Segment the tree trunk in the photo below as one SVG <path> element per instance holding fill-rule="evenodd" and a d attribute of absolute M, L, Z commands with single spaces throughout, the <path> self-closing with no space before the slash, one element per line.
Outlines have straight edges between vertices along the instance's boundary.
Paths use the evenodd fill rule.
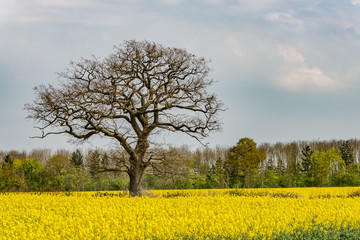
<path fill-rule="evenodd" d="M 146 167 L 142 166 L 140 167 L 134 168 L 129 171 L 128 173 L 130 180 L 130 184 L 129 188 L 130 196 L 134 197 L 135 196 L 142 196 L 142 188 L 143 176 L 145 168 Z"/>
<path fill-rule="evenodd" d="M 251 187 L 250 186 L 250 175 L 251 173 L 249 169 L 246 169 L 244 172 L 244 186 L 247 188 Z"/>

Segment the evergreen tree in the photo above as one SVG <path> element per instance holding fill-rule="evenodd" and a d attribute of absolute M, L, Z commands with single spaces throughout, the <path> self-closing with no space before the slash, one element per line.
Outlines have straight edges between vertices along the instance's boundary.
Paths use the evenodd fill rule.
<path fill-rule="evenodd" d="M 341 156 L 345 163 L 346 167 L 353 165 L 354 163 L 353 151 L 350 145 L 348 140 L 347 140 L 343 142 L 339 149 L 341 153 Z"/>
<path fill-rule="evenodd" d="M 275 169 L 274 161 L 272 157 L 271 156 L 267 162 L 266 169 L 272 171 L 276 170 Z"/>
<path fill-rule="evenodd" d="M 10 165 L 13 163 L 13 160 L 10 154 L 6 155 L 6 156 L 4 160 L 4 162 Z"/>
<path fill-rule="evenodd" d="M 314 152 L 311 150 L 309 145 L 306 145 L 301 151 L 301 171 L 306 172 L 308 172 L 311 168 L 312 156 Z"/>
<path fill-rule="evenodd" d="M 211 168 L 208 176 L 207 177 L 207 187 L 212 188 L 224 188 L 228 186 L 228 185 L 225 172 L 224 169 L 224 160 L 220 158 L 219 157 L 215 164 Z"/>
<path fill-rule="evenodd" d="M 75 167 L 82 167 L 83 165 L 83 158 L 82 154 L 78 148 L 76 151 L 72 153 L 71 159 L 70 159 L 72 163 Z"/>
<path fill-rule="evenodd" d="M 110 165 L 110 161 L 109 157 L 107 153 L 104 153 L 104 154 L 101 159 L 101 167 L 104 169 L 108 169 Z"/>
<path fill-rule="evenodd" d="M 89 157 L 89 163 L 90 173 L 93 177 L 97 177 L 98 174 L 100 169 L 100 164 L 101 160 L 99 151 L 97 150 L 90 152 Z"/>
<path fill-rule="evenodd" d="M 277 160 L 277 164 L 276 171 L 278 174 L 279 175 L 284 175 L 286 171 L 285 163 L 282 158 L 283 157 L 279 157 Z"/>

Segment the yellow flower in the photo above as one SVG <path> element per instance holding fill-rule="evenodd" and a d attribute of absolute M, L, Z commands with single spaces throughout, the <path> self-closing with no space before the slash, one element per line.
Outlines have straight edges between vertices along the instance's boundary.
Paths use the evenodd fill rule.
<path fill-rule="evenodd" d="M 68 196 L 61 193 L 45 193 L 41 194 L 23 193 L 0 194 L 0 239 L 178 239 L 185 236 L 193 239 L 222 238 L 230 237 L 235 238 L 243 236 L 268 238 L 274 234 L 289 233 L 301 228 L 307 230 L 322 226 L 325 233 L 328 227 L 341 227 L 358 228 L 360 224 L 360 201 L 356 198 L 346 197 L 358 188 L 296 188 L 292 189 L 252 189 L 242 190 L 237 194 L 229 194 L 229 189 L 209 190 L 171 190 L 153 191 L 154 197 L 131 198 L 127 197 L 95 197 L 95 192 L 79 193 L 73 193 Z"/>

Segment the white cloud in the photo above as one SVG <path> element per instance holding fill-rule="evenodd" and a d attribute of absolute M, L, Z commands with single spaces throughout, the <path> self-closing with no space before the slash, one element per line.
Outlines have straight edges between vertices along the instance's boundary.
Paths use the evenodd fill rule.
<path fill-rule="evenodd" d="M 353 5 L 359 5 L 360 4 L 360 0 L 352 0 L 351 3 Z"/>
<path fill-rule="evenodd" d="M 317 67 L 311 68 L 299 68 L 294 70 L 294 71 L 283 77 L 281 77 L 278 83 L 281 88 L 292 91 L 315 90 L 333 90 L 341 87 L 341 84 L 331 78 L 327 76 Z"/>
<path fill-rule="evenodd" d="M 305 61 L 305 59 L 302 54 L 301 54 L 294 49 L 294 47 L 287 45 L 280 45 L 278 48 L 279 55 L 286 61 L 289 62 L 297 63 L 301 63 Z"/>
<path fill-rule="evenodd" d="M 303 21 L 295 17 L 295 12 L 292 10 L 287 11 L 289 12 L 272 12 L 267 15 L 266 14 L 266 19 L 274 22 L 278 22 L 282 23 L 291 24 L 302 26 L 303 25 Z"/>
<path fill-rule="evenodd" d="M 276 83 L 280 88 L 291 91 L 298 91 L 317 90 L 325 91 L 334 90 L 343 86 L 340 83 L 326 75 L 322 70 L 317 67 L 309 67 L 310 64 L 306 61 L 305 57 L 300 53 L 291 45 L 278 45 L 278 54 L 282 57 L 284 61 L 281 68 L 282 69 L 282 73 L 280 77 Z"/>

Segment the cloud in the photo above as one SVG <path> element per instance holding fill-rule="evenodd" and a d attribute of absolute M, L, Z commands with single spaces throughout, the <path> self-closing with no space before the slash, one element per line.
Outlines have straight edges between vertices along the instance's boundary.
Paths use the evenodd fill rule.
<path fill-rule="evenodd" d="M 297 25 L 301 26 L 303 25 L 303 21 L 295 17 L 295 12 L 294 10 L 290 10 L 287 12 L 272 12 L 266 15 L 266 19 L 273 22 L 277 22 L 281 23 Z"/>
<path fill-rule="evenodd" d="M 327 91 L 334 90 L 343 86 L 339 82 L 331 78 L 325 74 L 322 70 L 315 66 L 309 67 L 310 64 L 306 61 L 306 58 L 291 45 L 287 45 L 283 44 L 278 46 L 278 53 L 280 57 L 284 60 L 280 68 L 282 72 L 276 83 L 280 88 L 290 91 L 306 91 L 310 90 L 323 91 Z"/>
<path fill-rule="evenodd" d="M 288 62 L 298 63 L 302 63 L 306 60 L 305 59 L 302 54 L 301 54 L 294 49 L 294 47 L 287 45 L 280 45 L 278 49 L 279 54 L 284 60 Z"/>
<path fill-rule="evenodd" d="M 359 5 L 360 4 L 360 0 L 352 0 L 351 3 L 353 5 Z"/>
<path fill-rule="evenodd" d="M 338 82 L 331 78 L 327 76 L 317 67 L 311 68 L 299 68 L 294 70 L 294 71 L 283 77 L 281 77 L 278 83 L 281 88 L 292 91 L 315 90 L 334 90 L 342 86 Z"/>

